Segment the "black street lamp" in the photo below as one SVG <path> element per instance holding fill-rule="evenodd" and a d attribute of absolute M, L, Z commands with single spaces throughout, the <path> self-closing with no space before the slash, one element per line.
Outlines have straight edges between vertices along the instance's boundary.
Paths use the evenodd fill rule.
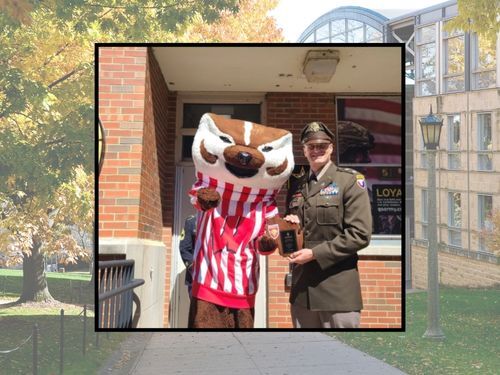
<path fill-rule="evenodd" d="M 104 130 L 101 122 L 99 119 L 98 136 L 98 142 L 99 140 L 98 147 L 98 174 L 100 174 L 102 166 L 104 160 L 105 146 L 105 141 Z"/>
<path fill-rule="evenodd" d="M 440 327 L 439 320 L 439 286 L 438 273 L 437 230 L 436 195 L 436 170 L 435 165 L 436 149 L 439 144 L 441 128 L 443 124 L 443 120 L 433 114 L 431 105 L 429 115 L 418 122 L 420 122 L 424 144 L 427 151 L 428 163 L 428 192 L 429 198 L 428 207 L 429 211 L 428 230 L 428 301 L 427 311 L 428 319 L 427 329 L 423 337 L 435 339 L 444 339 L 445 337 Z"/>

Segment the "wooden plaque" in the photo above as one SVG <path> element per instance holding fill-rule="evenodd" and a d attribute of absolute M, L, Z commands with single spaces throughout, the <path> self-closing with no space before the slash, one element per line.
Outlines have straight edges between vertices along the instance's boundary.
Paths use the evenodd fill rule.
<path fill-rule="evenodd" d="M 278 242 L 278 248 L 280 255 L 285 257 L 294 252 L 303 248 L 303 234 L 299 225 L 291 223 L 279 217 L 274 217 L 266 220 L 266 234 Z"/>

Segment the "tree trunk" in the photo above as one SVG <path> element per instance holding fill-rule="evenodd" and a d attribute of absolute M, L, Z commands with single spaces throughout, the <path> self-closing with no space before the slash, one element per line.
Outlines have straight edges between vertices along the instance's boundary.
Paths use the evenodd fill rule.
<path fill-rule="evenodd" d="M 24 255 L 23 264 L 23 282 L 22 293 L 18 302 L 40 302 L 53 301 L 54 299 L 49 292 L 45 272 L 43 255 L 40 252 L 41 242 L 37 240 L 34 240 L 31 255 Z"/>

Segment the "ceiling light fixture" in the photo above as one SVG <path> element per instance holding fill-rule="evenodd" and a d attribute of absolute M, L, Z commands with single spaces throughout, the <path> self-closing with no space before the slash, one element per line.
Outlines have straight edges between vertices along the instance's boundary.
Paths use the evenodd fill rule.
<path fill-rule="evenodd" d="M 305 75 L 308 82 L 329 82 L 334 74 L 338 63 L 340 59 L 339 56 L 339 51 L 333 50 L 309 50 L 307 53 L 303 66 L 303 72 Z"/>

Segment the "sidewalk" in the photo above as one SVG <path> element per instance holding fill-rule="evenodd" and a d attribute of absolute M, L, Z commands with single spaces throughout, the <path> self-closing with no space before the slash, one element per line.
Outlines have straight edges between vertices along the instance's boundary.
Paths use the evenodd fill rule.
<path fill-rule="evenodd" d="M 381 361 L 337 341 L 325 334 L 313 332 L 209 332 L 204 333 L 192 332 L 164 332 L 150 334 L 128 367 L 127 372 L 134 375 L 161 374 L 247 374 L 254 375 L 271 374 L 275 375 L 308 374 L 388 374 L 405 374 L 399 370 Z M 108 369 L 108 374 L 119 373 Z"/>

